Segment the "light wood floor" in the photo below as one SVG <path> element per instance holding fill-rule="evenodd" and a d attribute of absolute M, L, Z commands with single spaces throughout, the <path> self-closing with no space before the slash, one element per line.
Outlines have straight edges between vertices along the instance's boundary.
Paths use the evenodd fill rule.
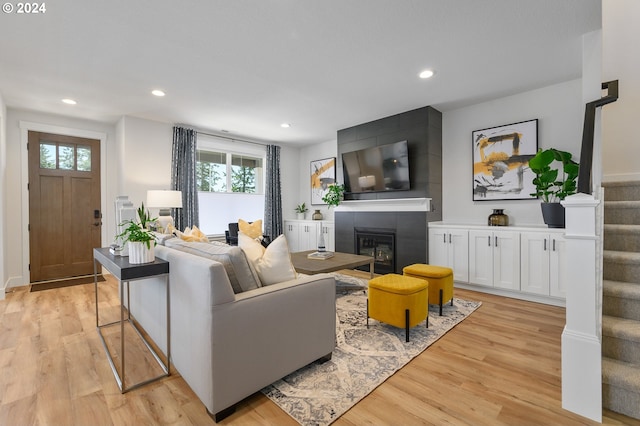
<path fill-rule="evenodd" d="M 560 360 L 560 339 L 564 321 L 564 309 L 458 289 L 455 296 L 483 302 L 483 306 L 337 420 L 336 425 L 585 425 L 596 424 L 561 409 Z M 213 425 L 213 421 L 206 413 L 204 406 L 176 372 L 170 377 L 122 395 L 117 387 L 95 328 L 95 298 L 93 284 L 30 293 L 27 288 L 18 289 L 0 302 L 0 425 L 131 425 L 154 424 Z M 220 423 L 224 425 L 296 425 L 295 421 L 259 392 L 240 403 L 236 413 Z M 106 284 L 101 284 L 100 314 L 116 320 L 118 313 L 115 281 L 109 278 Z M 604 425 L 640 425 L 639 421 L 605 411 Z M 152 368 L 147 361 L 138 362 L 127 353 L 130 371 L 146 373 Z M 133 340 L 130 345 L 135 353 L 136 346 Z"/>

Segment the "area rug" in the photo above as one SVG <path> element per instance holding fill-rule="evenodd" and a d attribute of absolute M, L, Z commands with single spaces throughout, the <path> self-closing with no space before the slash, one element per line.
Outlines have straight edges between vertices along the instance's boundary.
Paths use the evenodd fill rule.
<path fill-rule="evenodd" d="M 446 304 L 443 308 L 443 316 L 439 317 L 437 305 L 431 306 L 428 329 L 422 324 L 410 329 L 410 343 L 405 343 L 405 330 L 369 319 L 370 327 L 366 329 L 366 281 L 335 273 L 337 281 L 344 281 L 360 288 L 349 291 L 337 291 L 336 302 L 337 346 L 328 362 L 315 362 L 264 388 L 262 392 L 302 425 L 329 425 L 388 378 L 436 341 L 480 306 L 481 302 L 473 302 L 455 298 L 453 306 Z"/>

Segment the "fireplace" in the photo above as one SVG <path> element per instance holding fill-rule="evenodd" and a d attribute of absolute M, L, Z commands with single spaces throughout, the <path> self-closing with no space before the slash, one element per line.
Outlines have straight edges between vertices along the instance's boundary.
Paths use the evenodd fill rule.
<path fill-rule="evenodd" d="M 391 273 L 395 272 L 395 236 L 396 234 L 394 229 L 383 229 L 355 228 L 355 254 L 370 256 L 375 258 L 375 262 L 374 266 L 375 272 L 380 274 Z M 359 267 L 359 269 L 368 271 L 369 265 Z"/>

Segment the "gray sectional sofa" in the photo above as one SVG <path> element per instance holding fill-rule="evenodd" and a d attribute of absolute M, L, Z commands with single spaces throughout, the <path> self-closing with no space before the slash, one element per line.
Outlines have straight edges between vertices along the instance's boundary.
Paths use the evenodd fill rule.
<path fill-rule="evenodd" d="M 330 357 L 335 345 L 335 279 L 329 275 L 301 276 L 296 279 L 262 287 L 257 275 L 238 247 L 205 243 L 185 243 L 176 238 L 164 242 L 165 246 L 156 246 L 156 256 L 170 262 L 170 285 L 171 355 L 172 367 L 178 371 L 217 421 L 231 413 L 236 403 L 286 375 L 312 362 Z M 165 286 L 162 278 L 154 278 L 130 283 L 132 315 L 165 354 L 167 346 L 165 325 L 166 321 Z"/>

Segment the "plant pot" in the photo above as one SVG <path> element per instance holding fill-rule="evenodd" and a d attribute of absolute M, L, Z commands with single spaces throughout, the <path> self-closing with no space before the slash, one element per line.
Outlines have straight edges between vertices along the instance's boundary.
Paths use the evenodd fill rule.
<path fill-rule="evenodd" d="M 550 228 L 565 228 L 565 209 L 563 205 L 558 202 L 554 203 L 546 203 L 542 202 L 541 205 L 542 213 L 544 222 Z"/>
<path fill-rule="evenodd" d="M 131 241 L 126 244 L 129 246 L 129 263 L 133 264 L 137 264 L 150 263 L 155 261 L 154 245 L 152 243 L 149 249 L 145 242 L 131 242 Z"/>
<path fill-rule="evenodd" d="M 305 213 L 297 213 L 296 216 L 297 214 L 297 219 L 300 220 L 304 220 L 305 218 Z"/>

